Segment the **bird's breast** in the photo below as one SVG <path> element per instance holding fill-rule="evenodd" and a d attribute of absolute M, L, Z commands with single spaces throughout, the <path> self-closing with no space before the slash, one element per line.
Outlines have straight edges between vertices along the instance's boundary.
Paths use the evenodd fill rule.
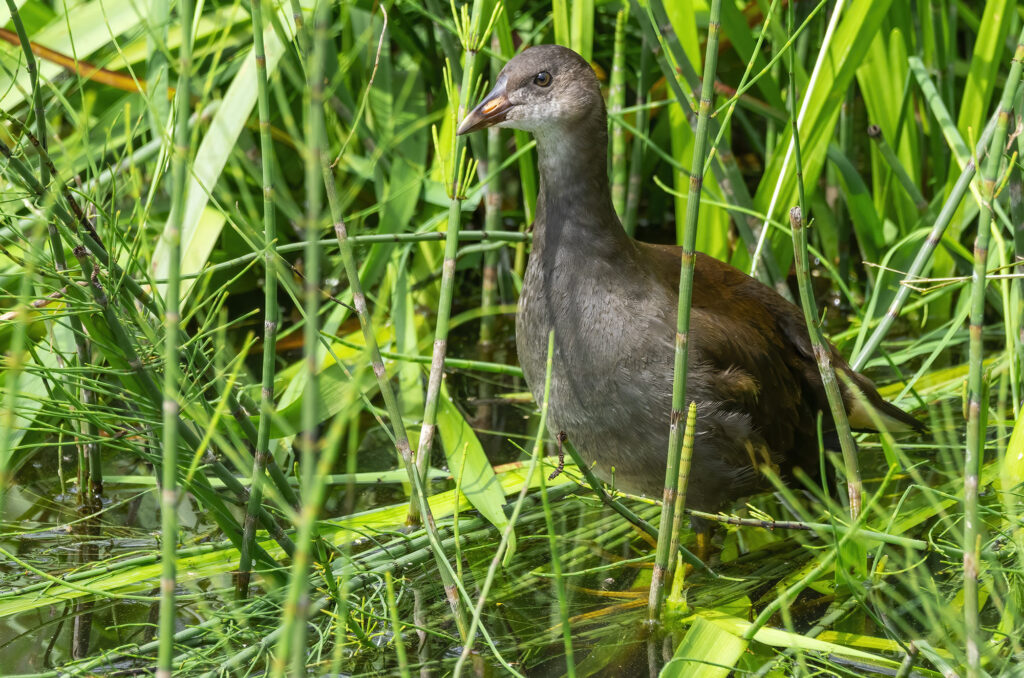
<path fill-rule="evenodd" d="M 587 267 L 567 266 L 544 267 L 532 259 L 527 271 L 517 313 L 516 333 L 517 353 L 527 382 L 539 406 L 543 398 L 549 334 L 554 333 L 554 353 L 552 357 L 552 383 L 548 416 L 554 428 L 565 431 L 574 437 L 625 433 L 648 425 L 646 419 L 662 421 L 667 417 L 670 389 L 673 329 L 649 312 L 651 292 L 645 286 L 624 284 L 621 276 L 599 262 L 589 262 Z"/>

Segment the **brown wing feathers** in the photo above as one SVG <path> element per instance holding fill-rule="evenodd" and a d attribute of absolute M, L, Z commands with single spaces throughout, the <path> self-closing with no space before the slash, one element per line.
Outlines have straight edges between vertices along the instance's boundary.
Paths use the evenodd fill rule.
<path fill-rule="evenodd" d="M 804 318 L 799 309 L 772 290 L 727 264 L 698 252 L 696 262 L 691 317 L 694 339 L 701 342 L 701 356 L 713 360 L 729 381 L 723 390 L 757 394 L 758 402 L 751 408 L 768 444 L 787 449 L 803 434 L 815 434 L 817 410 L 825 411 L 827 428 L 831 426 L 827 400 L 808 336 Z M 854 371 L 830 342 L 833 367 L 841 373 L 840 382 L 852 428 L 859 430 L 878 430 L 878 424 L 891 431 L 924 430 L 922 422 L 882 399 L 870 380 Z M 677 286 L 680 247 L 655 245 L 650 247 L 652 254 L 665 264 L 661 269 L 669 273 L 667 283 Z"/>

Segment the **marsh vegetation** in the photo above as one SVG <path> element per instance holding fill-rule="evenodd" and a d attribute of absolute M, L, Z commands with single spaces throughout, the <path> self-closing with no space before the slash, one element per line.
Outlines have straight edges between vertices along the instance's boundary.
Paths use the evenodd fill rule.
<path fill-rule="evenodd" d="M 0 9 L 0 351 L 0 673 L 7 675 L 499 675 L 556 676 L 1023 675 L 1024 586 L 1021 262 L 1024 258 L 1022 9 L 1017 2 L 717 0 L 413 0 L 262 3 L 8 0 Z M 607 91 L 612 195 L 625 229 L 644 241 L 695 244 L 796 299 L 805 291 L 811 319 L 884 394 L 928 424 L 927 435 L 857 435 L 856 468 L 835 450 L 821 453 L 839 489 L 809 479 L 740 501 L 722 516 L 709 566 L 678 564 L 653 624 L 648 602 L 661 504 L 622 495 L 613 509 L 592 490 L 571 458 L 554 478 L 558 450 L 516 364 L 512 322 L 530 244 L 538 182 L 533 140 L 509 129 L 456 138 L 457 121 L 522 46 L 548 42 L 570 46 L 592 63 Z M 687 220 L 693 166 L 705 170 L 698 210 Z M 860 509 L 851 510 L 846 482 L 861 476 Z M 700 120 L 702 73 L 712 104 Z M 683 552 L 695 546 L 681 514 Z M 788 211 L 799 204 L 804 219 L 793 229 Z"/>

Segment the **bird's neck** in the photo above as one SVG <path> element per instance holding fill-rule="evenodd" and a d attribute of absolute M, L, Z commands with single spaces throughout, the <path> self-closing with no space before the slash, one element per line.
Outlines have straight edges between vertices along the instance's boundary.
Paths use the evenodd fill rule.
<path fill-rule="evenodd" d="M 550 260 L 567 250 L 575 255 L 612 255 L 630 246 L 630 241 L 617 216 L 612 203 L 607 173 L 607 128 L 604 116 L 596 116 L 570 128 L 536 130 L 540 175 L 540 187 L 532 250 Z"/>

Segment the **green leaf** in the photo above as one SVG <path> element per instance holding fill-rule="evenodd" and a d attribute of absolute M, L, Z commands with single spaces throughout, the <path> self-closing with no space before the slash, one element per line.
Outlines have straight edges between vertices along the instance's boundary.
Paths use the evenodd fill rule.
<path fill-rule="evenodd" d="M 190 267 L 183 266 L 182 276 L 198 273 L 208 260 L 221 230 L 203 223 L 203 214 L 209 201 L 210 195 L 222 172 L 230 155 L 234 151 L 240 134 L 251 114 L 257 98 L 255 53 L 250 50 L 232 81 L 197 151 L 191 167 L 184 214 L 180 216 L 182 252 L 189 252 Z M 285 52 L 285 45 L 271 25 L 264 30 L 266 70 L 271 75 Z M 162 237 L 152 258 L 156 277 L 164 277 L 167 256 L 165 242 Z M 293 27 L 291 10 L 282 9 L 278 18 L 289 28 Z M 186 297 L 192 286 L 182 285 L 182 298 Z"/>
<path fill-rule="evenodd" d="M 901 115 L 904 111 L 903 96 L 908 70 L 907 50 L 903 33 L 898 29 L 893 29 L 886 40 L 884 31 L 876 35 L 862 65 L 856 72 L 857 81 L 868 115 L 868 123 L 879 125 L 885 139 L 894 149 L 904 169 L 916 183 L 920 184 L 916 131 L 907 127 L 914 124 L 913 115 L 902 119 L 903 134 L 900 134 Z M 872 174 L 876 210 L 883 211 L 886 203 L 894 202 L 898 212 L 900 223 L 906 230 L 918 220 L 917 208 L 892 176 L 875 144 L 871 144 Z M 857 226 L 857 219 L 853 218 L 853 225 Z"/>
<path fill-rule="evenodd" d="M 594 30 L 594 0 L 573 0 L 571 10 L 570 31 L 571 47 L 589 62 L 592 58 Z"/>
<path fill-rule="evenodd" d="M 862 254 L 867 261 L 878 262 L 879 252 L 882 246 L 883 230 L 882 222 L 875 208 L 871 193 L 860 174 L 838 146 L 831 144 L 828 148 L 828 159 L 837 169 L 844 200 L 850 212 L 851 220 Z"/>
<path fill-rule="evenodd" d="M 963 137 L 969 137 L 968 129 L 973 128 L 976 136 L 980 136 L 980 132 L 997 80 L 998 70 L 1005 62 L 1006 39 L 1013 19 L 1015 2 L 1008 0 L 989 0 L 984 3 L 985 9 L 975 43 L 970 67 L 964 87 L 957 127 Z"/>
<path fill-rule="evenodd" d="M 131 0 L 105 0 L 80 4 L 71 8 L 66 14 L 59 16 L 43 29 L 30 36 L 30 41 L 67 55 L 73 54 L 80 59 L 87 58 L 113 42 L 111 37 L 133 32 L 145 21 L 143 9 Z M 25 100 L 25 94 L 32 91 L 30 77 L 27 68 L 16 69 L 16 87 L 9 71 L 5 68 L 0 74 L 0 107 L 7 111 L 11 111 Z M 40 82 L 51 81 L 66 71 L 63 67 L 50 61 L 38 60 Z M 13 54 L 20 54 L 20 48 L 6 45 L 2 48 Z"/>
<path fill-rule="evenodd" d="M 214 247 L 220 236 L 226 217 L 222 212 L 215 208 L 207 206 L 201 212 L 191 236 L 188 240 L 182 242 L 181 259 L 181 269 L 183 274 L 197 274 L 204 268 Z M 155 275 L 156 279 L 166 279 L 168 274 L 168 260 L 166 256 L 160 256 L 162 247 L 158 247 L 157 256 L 153 259 L 156 266 Z M 198 278 L 183 279 L 180 284 L 182 299 L 186 298 Z M 166 284 L 159 284 L 158 288 L 161 296 L 165 293 Z"/>
<path fill-rule="evenodd" d="M 1015 424 L 1011 436 L 1000 465 L 1000 483 L 1001 495 L 1007 516 L 1010 519 L 1021 514 L 1020 495 L 1020 488 L 1024 482 L 1024 418 L 1019 418 Z"/>
<path fill-rule="evenodd" d="M 863 63 L 866 52 L 886 15 L 892 0 L 881 0 L 874 2 L 851 3 L 841 17 L 819 74 L 816 87 L 806 95 L 810 97 L 805 116 L 800 127 L 801 151 L 805 186 L 815 186 L 823 167 L 828 145 L 834 139 L 836 124 L 847 92 L 857 68 Z M 785 214 L 796 202 L 796 179 L 795 164 L 791 159 L 784 177 L 780 177 L 792 133 L 788 132 L 776 146 L 775 151 L 768 160 L 754 201 L 759 209 L 766 211 L 778 184 L 778 196 L 774 203 L 774 217 Z M 784 257 L 779 260 L 785 264 L 790 258 Z"/>
<path fill-rule="evenodd" d="M 368 365 L 365 340 L 360 329 L 343 337 L 344 343 L 333 343 L 329 352 L 318 346 L 318 351 L 324 354 L 318 366 L 318 371 L 315 377 L 318 391 L 318 406 L 317 421 L 323 421 L 360 402 L 362 393 L 373 394 L 377 388 L 376 382 Z M 289 381 L 283 390 L 278 405 L 277 416 L 272 426 L 272 438 L 292 435 L 300 430 L 301 412 L 306 380 L 309 376 L 301 359 L 279 373 L 279 377 Z M 393 333 L 391 326 L 377 326 L 375 335 L 379 345 L 392 341 Z M 401 363 L 387 361 L 386 367 L 389 379 Z M 344 363 L 344 368 L 337 363 Z"/>
<path fill-rule="evenodd" d="M 727 678 L 747 647 L 747 642 L 734 632 L 725 627 L 698 615 L 675 652 L 672 659 L 665 665 L 660 673 L 660 678 Z"/>
<path fill-rule="evenodd" d="M 753 640 L 761 644 L 785 648 L 796 648 L 808 651 L 841 655 L 867 661 L 879 666 L 895 667 L 899 664 L 878 655 L 824 640 L 770 627 L 763 627 L 754 634 Z M 732 649 L 736 644 L 728 638 L 733 635 L 739 642 L 751 626 L 749 621 L 716 611 L 705 611 L 698 614 L 691 630 L 702 620 L 708 625 L 719 628 L 717 633 L 703 627 L 700 632 L 703 641 L 717 643 L 709 648 L 714 654 L 704 654 L 703 657 L 712 657 L 717 664 L 724 664 L 732 655 Z M 857 634 L 842 634 L 844 639 L 864 645 L 871 645 L 866 641 L 877 640 L 870 636 L 861 636 Z M 695 648 L 708 653 L 708 648 L 702 645 Z M 709 676 L 728 675 L 720 673 L 708 673 Z M 680 649 L 687 644 L 685 637 Z M 681 656 L 678 649 L 675 657 Z M 675 675 L 697 675 L 680 673 Z"/>
<path fill-rule="evenodd" d="M 320 522 L 320 536 L 336 546 L 352 543 L 368 532 L 394 529 L 403 525 L 408 513 L 408 501 L 376 508 L 334 521 Z M 161 575 L 161 563 L 157 561 L 141 565 L 120 567 L 113 570 L 104 563 L 93 566 L 94 576 L 76 579 L 76 587 L 88 587 L 98 593 L 109 592 L 147 594 Z M 211 546 L 212 551 L 193 556 L 183 556 L 176 560 L 177 582 L 181 585 L 231 572 L 238 564 L 239 551 L 229 546 Z M 44 591 L 19 594 L 15 591 L 0 591 L 0 619 L 16 614 L 59 604 L 63 601 L 80 599 L 88 594 L 80 589 L 56 583 Z M 524 484 L 535 488 L 539 483 L 539 473 L 527 478 L 524 468 L 511 468 L 502 472 L 494 484 L 499 492 L 510 494 L 519 492 Z M 450 515 L 461 504 L 453 490 L 432 495 L 428 500 L 434 517 L 438 520 Z M 274 541 L 261 538 L 260 544 L 273 558 L 283 558 L 285 554 Z M 559 478 L 548 488 L 572 481 L 567 478 Z"/>
<path fill-rule="evenodd" d="M 462 493 L 476 509 L 499 530 L 504 530 L 508 523 L 503 507 L 505 502 L 504 493 L 479 441 L 471 427 L 453 403 L 444 384 L 442 382 L 437 417 L 437 425 L 450 470 L 461 486 Z M 508 549 L 504 557 L 503 564 L 507 564 L 514 553 L 516 545 L 514 530 L 510 537 Z"/>
<path fill-rule="evenodd" d="M 251 40 L 250 16 L 244 6 L 232 5 L 220 8 L 209 14 L 204 15 L 196 22 L 193 39 L 202 48 L 203 40 L 225 32 L 226 27 L 232 27 L 238 24 L 244 24 L 246 31 L 244 39 Z M 141 36 L 124 46 L 118 53 L 105 67 L 111 70 L 121 70 L 129 66 L 143 62 L 151 55 L 145 32 Z M 180 24 L 174 23 L 168 29 L 166 44 L 167 50 L 177 50 L 181 45 L 182 32 Z"/>

